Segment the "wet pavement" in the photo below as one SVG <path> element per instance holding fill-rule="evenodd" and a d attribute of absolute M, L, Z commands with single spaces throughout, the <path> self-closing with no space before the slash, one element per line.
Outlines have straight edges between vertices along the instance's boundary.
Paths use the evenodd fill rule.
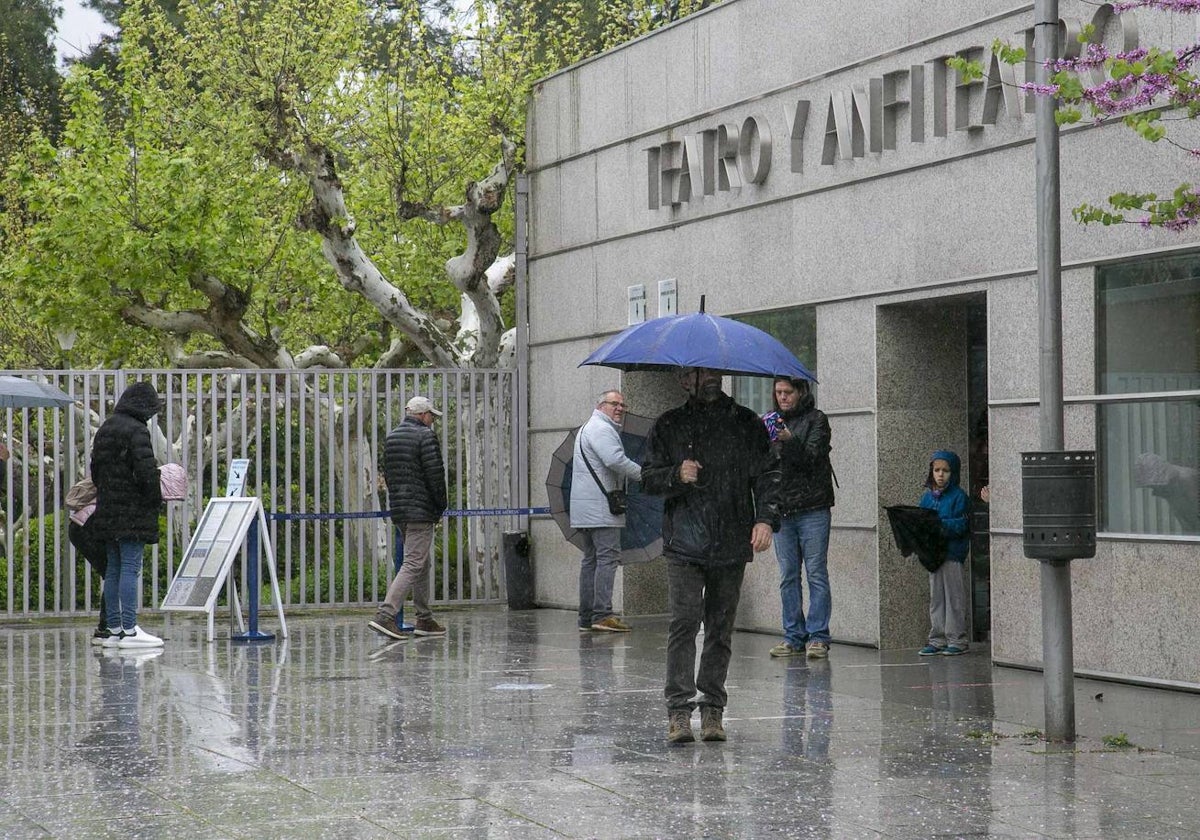
<path fill-rule="evenodd" d="M 632 634 L 578 633 L 572 612 L 484 609 L 438 613 L 449 635 L 390 643 L 365 626 L 371 612 L 289 617 L 290 639 L 266 645 L 232 645 L 219 625 L 217 642 L 205 643 L 203 618 L 147 617 L 145 627 L 167 639 L 162 654 L 126 655 L 89 646 L 90 628 L 81 624 L 0 628 L 5 726 L 1 748 L 6 769 L 0 786 L 1 837 L 371 838 L 916 838 L 943 837 L 1200 838 L 1200 695 L 1076 680 L 1078 742 L 1066 749 L 1042 741 L 1042 681 L 1039 673 L 992 667 L 983 648 L 961 657 L 930 657 L 834 645 L 829 662 L 769 659 L 773 636 L 735 634 L 724 742 L 666 745 L 662 687 L 666 619 L 639 619 Z"/>

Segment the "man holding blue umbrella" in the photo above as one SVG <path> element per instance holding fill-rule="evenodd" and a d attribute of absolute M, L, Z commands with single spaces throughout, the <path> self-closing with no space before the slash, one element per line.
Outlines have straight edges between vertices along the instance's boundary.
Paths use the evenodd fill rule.
<path fill-rule="evenodd" d="M 668 640 L 665 697 L 669 718 L 667 741 L 674 743 L 692 742 L 691 714 L 700 705 L 703 741 L 726 741 L 722 718 L 727 699 L 725 682 L 731 655 L 731 640 L 746 563 L 768 548 L 780 524 L 777 499 L 780 476 L 765 427 L 755 412 L 738 404 L 721 390 L 721 370 L 686 366 L 678 370 L 679 381 L 689 395 L 686 403 L 663 414 L 655 423 L 649 441 L 649 455 L 641 471 L 644 490 L 665 497 L 663 528 L 664 554 L 668 562 L 670 627 Z M 696 638 L 703 621 L 704 639 L 698 672 L 695 664 Z"/>

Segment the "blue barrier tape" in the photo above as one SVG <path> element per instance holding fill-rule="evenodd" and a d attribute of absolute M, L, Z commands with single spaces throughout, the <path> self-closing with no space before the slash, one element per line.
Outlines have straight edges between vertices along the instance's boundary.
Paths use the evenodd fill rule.
<path fill-rule="evenodd" d="M 363 519 L 386 518 L 391 515 L 388 511 L 373 511 L 369 512 L 315 513 L 266 513 L 267 519 L 277 521 Z M 499 508 L 448 510 L 442 515 L 446 517 L 485 516 L 514 516 L 550 514 L 550 507 L 538 507 L 534 508 Z"/>

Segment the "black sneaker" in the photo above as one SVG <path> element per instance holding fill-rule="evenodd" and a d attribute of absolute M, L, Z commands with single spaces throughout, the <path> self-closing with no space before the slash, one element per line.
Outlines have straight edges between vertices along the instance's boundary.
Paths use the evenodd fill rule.
<path fill-rule="evenodd" d="M 407 638 L 400 631 L 398 627 L 394 616 L 389 616 L 380 610 L 368 624 L 371 629 L 390 638 L 397 640 L 403 640 Z"/>

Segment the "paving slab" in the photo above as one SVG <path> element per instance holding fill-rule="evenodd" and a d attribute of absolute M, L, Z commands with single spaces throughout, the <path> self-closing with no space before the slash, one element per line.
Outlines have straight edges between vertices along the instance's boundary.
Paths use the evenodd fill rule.
<path fill-rule="evenodd" d="M 728 682 L 727 743 L 665 744 L 665 618 L 633 619 L 633 633 L 578 633 L 573 612 L 482 607 L 438 613 L 449 634 L 392 643 L 366 627 L 372 610 L 289 616 L 289 638 L 252 646 L 230 643 L 227 627 L 206 643 L 202 618 L 147 615 L 146 628 L 166 639 L 162 652 L 133 654 L 90 646 L 90 628 L 79 622 L 0 626 L 4 727 L 0 742 L 0 837 L 63 838 L 714 838 L 1200 838 L 1200 695 L 1080 679 L 1075 682 L 1078 740 L 1065 746 L 1044 741 L 1040 673 L 992 666 L 985 646 L 955 658 L 834 644 L 829 660 L 770 659 L 771 636 L 737 632 Z"/>

